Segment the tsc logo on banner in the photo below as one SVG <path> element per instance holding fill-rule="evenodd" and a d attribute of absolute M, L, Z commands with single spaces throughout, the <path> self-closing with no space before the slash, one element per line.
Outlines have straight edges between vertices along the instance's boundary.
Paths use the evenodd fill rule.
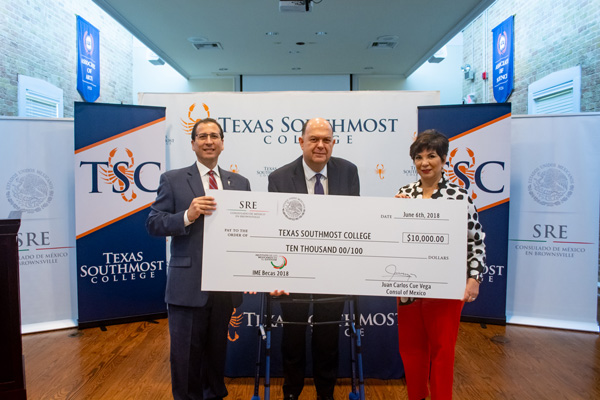
<path fill-rule="evenodd" d="M 457 147 L 450 151 L 446 165 L 447 165 L 446 171 L 449 181 L 462 187 L 468 190 L 471 189 L 471 197 L 475 200 L 478 196 L 476 189 L 489 194 L 498 194 L 504 191 L 504 184 L 496 181 L 492 182 L 486 178 L 486 173 L 490 169 L 496 168 L 500 171 L 504 171 L 505 162 L 494 160 L 487 160 L 478 164 L 476 160 L 476 152 L 467 147 L 463 148 Z M 473 189 L 470 185 L 474 185 Z"/>
<path fill-rule="evenodd" d="M 109 153 L 106 161 L 81 161 L 79 165 L 81 167 L 91 165 L 90 175 L 91 183 L 91 188 L 89 193 L 103 193 L 100 189 L 100 183 L 112 186 L 112 193 L 120 194 L 123 201 L 130 202 L 136 199 L 137 195 L 134 188 L 144 192 L 153 193 L 157 191 L 157 182 L 143 182 L 143 176 L 145 171 L 151 168 L 160 171 L 161 167 L 161 163 L 154 161 L 145 161 L 136 165 L 133 151 L 128 148 L 124 148 L 121 152 L 118 148 L 114 148 Z"/>

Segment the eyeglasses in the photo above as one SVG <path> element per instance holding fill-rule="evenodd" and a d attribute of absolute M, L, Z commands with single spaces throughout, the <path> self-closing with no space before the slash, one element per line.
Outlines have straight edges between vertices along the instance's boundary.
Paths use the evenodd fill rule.
<path fill-rule="evenodd" d="M 218 134 L 209 134 L 211 135 L 205 134 L 200 134 L 195 136 L 196 140 L 203 142 L 205 141 L 210 137 L 211 140 L 214 141 L 221 139 L 221 136 Z"/>

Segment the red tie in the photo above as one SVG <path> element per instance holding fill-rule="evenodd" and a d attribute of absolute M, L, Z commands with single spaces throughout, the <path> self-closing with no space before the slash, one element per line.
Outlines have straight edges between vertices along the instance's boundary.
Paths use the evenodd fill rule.
<path fill-rule="evenodd" d="M 218 188 L 218 186 L 215 178 L 214 171 L 211 170 L 208 172 L 209 176 L 209 189 L 213 189 L 217 190 Z"/>

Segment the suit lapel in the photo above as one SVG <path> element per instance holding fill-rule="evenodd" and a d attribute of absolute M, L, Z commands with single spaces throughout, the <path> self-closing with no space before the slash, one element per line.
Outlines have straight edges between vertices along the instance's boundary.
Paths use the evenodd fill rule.
<path fill-rule="evenodd" d="M 333 160 L 331 157 L 327 165 L 328 193 L 334 195 L 340 194 L 340 186 L 339 175 L 337 166 Z"/>
<path fill-rule="evenodd" d="M 196 164 L 195 163 L 190 167 L 188 169 L 188 183 L 195 197 L 200 197 L 205 195 L 205 193 L 201 177 Z"/>
<path fill-rule="evenodd" d="M 219 169 L 219 174 L 222 184 L 223 190 L 236 190 L 235 179 L 232 179 L 232 174 L 228 171 L 223 170 L 222 168 L 218 167 Z"/>
<path fill-rule="evenodd" d="M 292 176 L 292 182 L 294 186 L 294 193 L 302 193 L 307 194 L 308 192 L 302 161 L 302 156 L 297 160 Z"/>

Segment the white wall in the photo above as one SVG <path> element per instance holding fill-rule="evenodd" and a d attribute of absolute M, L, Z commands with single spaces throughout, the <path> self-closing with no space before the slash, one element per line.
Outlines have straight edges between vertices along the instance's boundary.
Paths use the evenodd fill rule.
<path fill-rule="evenodd" d="M 346 91 L 350 90 L 350 75 L 281 75 L 277 76 L 242 76 L 242 91 L 247 92 L 274 91 Z"/>
<path fill-rule="evenodd" d="M 236 87 L 235 77 L 210 77 L 187 80 L 169 65 L 165 63 L 164 65 L 154 65 L 149 62 L 147 54 L 148 49 L 145 45 L 135 38 L 133 38 L 133 95 L 132 104 L 138 104 L 138 93 L 144 92 L 151 93 L 178 93 L 201 92 L 235 91 Z"/>
<path fill-rule="evenodd" d="M 425 63 L 406 79 L 395 76 L 366 76 L 368 75 L 357 76 L 355 80 L 355 90 L 401 90 L 424 91 L 440 91 L 440 104 L 444 105 L 451 104 L 462 104 L 462 82 L 464 78 L 463 74 L 460 68 L 462 64 L 463 53 L 462 32 L 455 37 L 447 45 L 447 57 L 439 63 Z"/>
<path fill-rule="evenodd" d="M 137 97 L 138 92 L 157 93 L 174 93 L 236 91 L 252 92 L 257 91 L 318 91 L 322 90 L 335 91 L 350 90 L 350 75 L 326 75 L 312 76 L 308 75 L 282 76 L 243 76 L 240 81 L 240 77 L 209 77 L 187 80 L 167 64 L 156 66 L 148 62 L 146 46 L 134 38 L 133 77 L 133 104 L 138 104 Z M 440 104 L 462 104 L 462 92 L 463 74 L 461 70 L 463 54 L 463 39 L 461 32 L 447 44 L 447 57 L 439 63 L 425 63 L 406 79 L 396 76 L 356 75 L 352 77 L 352 90 L 391 90 L 440 91 Z"/>

